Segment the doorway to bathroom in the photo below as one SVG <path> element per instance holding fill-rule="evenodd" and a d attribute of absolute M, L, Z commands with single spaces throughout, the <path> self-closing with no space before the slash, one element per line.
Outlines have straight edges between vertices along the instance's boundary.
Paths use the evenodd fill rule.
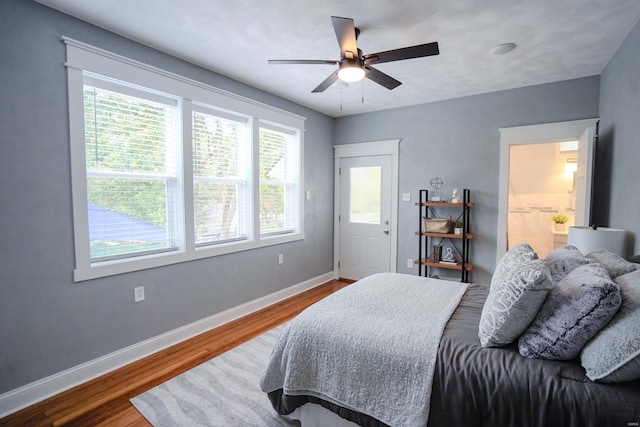
<path fill-rule="evenodd" d="M 555 246 L 564 244 L 566 237 L 563 230 L 556 230 L 554 215 L 567 215 L 566 225 L 590 226 L 592 176 L 598 119 L 583 120 L 504 128 L 500 128 L 500 166 L 496 261 L 500 260 L 508 248 L 524 241 L 533 245 L 540 257 L 544 257 Z M 577 150 L 573 149 L 577 140 Z M 560 143 L 565 143 L 561 150 Z"/>
<path fill-rule="evenodd" d="M 565 141 L 534 144 L 514 145 L 510 147 L 509 188 L 508 204 L 507 235 L 508 249 L 522 242 L 528 242 L 542 259 L 554 249 L 567 243 L 567 227 L 575 224 L 575 172 L 577 172 L 578 148 L 578 141 Z"/>

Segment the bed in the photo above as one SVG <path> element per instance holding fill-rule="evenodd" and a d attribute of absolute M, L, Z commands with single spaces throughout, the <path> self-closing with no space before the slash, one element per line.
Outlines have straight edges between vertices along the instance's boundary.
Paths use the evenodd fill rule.
<path fill-rule="evenodd" d="M 497 267 L 491 285 L 464 284 L 401 274 L 384 274 L 371 276 L 339 291 L 306 310 L 285 326 L 260 385 L 279 414 L 301 420 L 303 426 L 337 425 L 384 426 L 443 426 L 454 425 L 477 426 L 637 426 L 640 422 L 640 316 L 640 264 L 611 265 L 611 255 L 587 257 L 572 247 L 562 248 L 544 260 L 538 260 L 530 247 L 509 252 Z M 506 299 L 517 300 L 508 316 L 490 315 L 491 304 L 505 307 L 505 288 L 500 288 L 500 281 L 522 287 L 523 277 L 536 279 L 526 285 L 529 297 L 511 294 Z M 567 317 L 576 316 L 581 324 L 581 335 L 570 331 L 547 331 L 544 326 L 558 320 L 567 323 Z M 597 365 L 610 356 L 617 359 L 613 372 Z M 632 337 L 625 342 L 614 334 L 621 324 Z M 570 293 L 571 280 L 579 282 L 578 295 Z M 595 296 L 584 292 L 584 288 L 597 289 Z M 584 325 L 586 319 L 599 309 L 599 314 Z M 605 309 L 588 306 L 594 300 Z M 412 358 L 417 353 L 433 361 Z M 592 288 L 585 285 L 584 280 L 596 283 Z M 617 349 L 610 339 L 623 344 Z M 571 344 L 561 343 L 567 337 L 571 337 Z M 602 288 L 611 290 L 604 298 Z M 558 332 L 562 337 L 548 338 Z"/>

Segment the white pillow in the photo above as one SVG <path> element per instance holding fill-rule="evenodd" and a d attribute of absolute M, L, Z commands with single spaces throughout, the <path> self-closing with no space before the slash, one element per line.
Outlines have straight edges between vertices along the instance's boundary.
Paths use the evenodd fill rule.
<path fill-rule="evenodd" d="M 581 362 L 586 371 L 587 377 L 595 381 L 601 381 L 606 383 L 629 381 L 640 378 L 640 271 L 635 271 L 618 277 L 614 280 L 620 288 L 622 299 L 621 307 L 612 320 L 590 341 L 586 344 L 581 353 Z"/>
<path fill-rule="evenodd" d="M 491 282 L 491 287 L 496 282 L 501 281 L 504 274 L 520 265 L 521 263 L 539 258 L 531 246 L 527 243 L 521 243 L 511 249 L 502 257 L 495 270 Z"/>
<path fill-rule="evenodd" d="M 511 343 L 524 331 L 534 318 L 551 288 L 551 276 L 545 261 L 537 258 L 536 254 L 528 244 L 524 243 L 513 248 L 502 258 L 492 278 L 490 292 L 484 305 L 480 320 L 478 336 L 483 347 L 492 347 L 505 345 Z"/>

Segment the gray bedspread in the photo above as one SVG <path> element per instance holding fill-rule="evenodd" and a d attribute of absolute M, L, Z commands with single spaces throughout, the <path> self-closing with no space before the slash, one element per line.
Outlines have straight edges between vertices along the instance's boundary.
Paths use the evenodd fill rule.
<path fill-rule="evenodd" d="M 426 425 L 429 415 L 429 406 L 435 362 L 442 331 L 466 290 L 468 284 L 438 280 L 408 275 L 383 273 L 368 277 L 335 293 L 310 307 L 289 323 L 281 333 L 261 382 L 261 389 L 267 393 L 281 389 L 288 395 L 313 396 L 370 416 L 384 423 L 395 426 L 413 426 Z"/>

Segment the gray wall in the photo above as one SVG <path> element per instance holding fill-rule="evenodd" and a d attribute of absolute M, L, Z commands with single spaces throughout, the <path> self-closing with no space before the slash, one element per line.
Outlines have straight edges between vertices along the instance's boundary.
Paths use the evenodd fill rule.
<path fill-rule="evenodd" d="M 418 189 L 430 189 L 429 178 L 437 176 L 444 180 L 443 195 L 449 198 L 454 187 L 470 189 L 476 206 L 471 213 L 472 227 L 475 237 L 471 245 L 471 257 L 475 267 L 470 278 L 476 283 L 488 283 L 495 267 L 499 165 L 499 128 L 506 127 L 593 118 L 598 116 L 599 77 L 596 76 L 557 83 L 521 88 L 384 111 L 345 117 L 336 120 L 336 144 L 342 144 L 400 138 L 399 193 L 411 192 L 412 202 L 400 202 L 398 232 L 398 272 L 417 274 L 417 268 L 407 269 L 407 259 L 417 257 L 418 240 L 414 233 L 418 226 L 418 211 L 414 204 L 418 197 Z"/>
<path fill-rule="evenodd" d="M 605 69 L 601 78 L 600 116 L 600 140 L 597 152 L 598 160 L 596 167 L 596 200 L 597 204 L 596 215 L 596 225 L 608 226 L 628 230 L 631 238 L 627 247 L 627 255 L 640 254 L 640 221 L 638 215 L 640 211 L 640 197 L 638 191 L 638 161 L 640 157 L 640 129 L 638 125 L 640 116 L 640 23 L 638 23 L 628 36 Z"/>
<path fill-rule="evenodd" d="M 333 251 L 333 119 L 266 93 L 132 42 L 30 1 L 2 0 L 0 8 L 0 92 L 2 99 L 0 118 L 0 340 L 0 394 L 42 378 L 208 316 L 331 271 Z M 305 240 L 288 244 L 77 283 L 72 282 L 74 263 L 67 93 L 64 44 L 59 40 L 62 34 L 203 82 L 307 117 L 305 140 L 305 182 L 313 197 L 305 206 Z M 145 285 L 146 301 L 133 304 L 133 289 Z M 277 266 L 277 253 L 284 253 L 286 263 Z"/>

